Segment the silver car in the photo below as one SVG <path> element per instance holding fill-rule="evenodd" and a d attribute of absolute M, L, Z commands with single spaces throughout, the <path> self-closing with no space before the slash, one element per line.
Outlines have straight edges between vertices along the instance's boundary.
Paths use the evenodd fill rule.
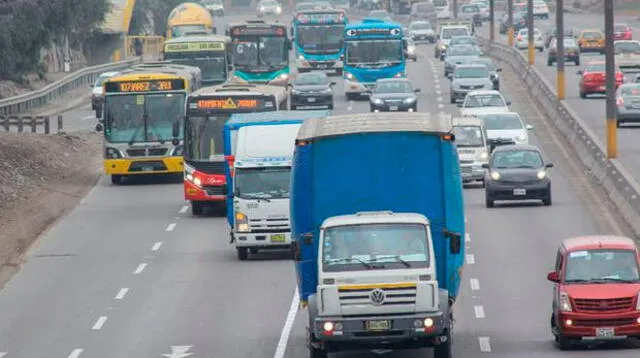
<path fill-rule="evenodd" d="M 416 43 L 427 42 L 431 43 L 435 43 L 436 35 L 434 30 L 431 24 L 427 21 L 414 21 L 409 24 L 409 35 Z"/>
<path fill-rule="evenodd" d="M 622 124 L 629 122 L 640 122 L 640 83 L 629 83 L 620 85 L 616 93 L 617 100 L 616 105 L 617 115 L 616 119 L 618 128 Z"/>
<path fill-rule="evenodd" d="M 282 12 L 282 8 L 281 4 L 277 1 L 273 0 L 262 0 L 257 4 L 258 16 L 261 17 L 267 15 L 280 15 Z"/>
<path fill-rule="evenodd" d="M 476 58 L 482 55 L 482 51 L 477 46 L 471 45 L 458 45 L 448 49 L 447 57 L 446 58 L 444 68 L 444 76 L 448 77 L 450 73 L 452 73 L 456 65 L 460 64 L 465 60 L 471 58 Z"/>
<path fill-rule="evenodd" d="M 534 127 L 530 125 L 525 125 L 521 118 L 517 112 L 504 112 L 502 113 L 487 113 L 478 115 L 477 117 L 483 120 L 486 132 L 489 140 L 509 140 L 516 144 L 529 144 L 529 138 L 528 131 L 532 130 Z"/>
<path fill-rule="evenodd" d="M 493 83 L 490 77 L 490 73 L 486 65 L 478 64 L 463 64 L 455 67 L 455 68 L 451 77 L 450 94 L 450 101 L 453 105 L 459 100 L 463 100 L 469 92 L 476 90 L 489 90 L 493 89 Z"/>

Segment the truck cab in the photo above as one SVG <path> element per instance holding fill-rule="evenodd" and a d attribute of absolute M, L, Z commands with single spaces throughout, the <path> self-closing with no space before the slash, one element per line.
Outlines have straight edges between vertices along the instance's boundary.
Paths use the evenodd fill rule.
<path fill-rule="evenodd" d="M 481 181 L 484 188 L 484 183 L 485 169 L 481 166 L 488 163 L 489 157 L 489 152 L 487 136 L 483 121 L 475 117 L 454 117 L 453 122 L 454 134 L 456 137 L 456 145 L 460 162 L 460 167 L 464 184 L 476 181 Z"/>

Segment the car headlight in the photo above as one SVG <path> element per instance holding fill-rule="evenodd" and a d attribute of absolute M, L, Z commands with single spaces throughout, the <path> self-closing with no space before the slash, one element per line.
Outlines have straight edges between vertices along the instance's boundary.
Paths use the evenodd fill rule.
<path fill-rule="evenodd" d="M 240 212 L 236 212 L 235 217 L 235 227 L 237 232 L 248 232 L 250 231 L 248 223 L 248 219 L 246 215 Z"/>
<path fill-rule="evenodd" d="M 406 98 L 403 102 L 406 104 L 409 104 L 415 102 L 416 100 L 416 98 L 414 97 L 408 97 L 410 98 Z"/>
<path fill-rule="evenodd" d="M 559 308 L 561 312 L 572 312 L 572 307 L 568 294 L 565 292 L 560 292 Z"/>
<path fill-rule="evenodd" d="M 375 104 L 382 105 L 384 103 L 381 99 L 375 98 L 376 99 L 372 99 L 372 102 Z"/>
<path fill-rule="evenodd" d="M 297 95 L 301 93 L 300 91 L 293 89 L 291 91 L 292 96 L 293 95 Z"/>
<path fill-rule="evenodd" d="M 193 182 L 196 186 L 201 187 L 202 183 L 201 179 L 197 177 L 194 177 L 193 180 Z"/>
<path fill-rule="evenodd" d="M 540 170 L 537 174 L 538 179 L 542 180 L 543 179 L 547 176 L 547 174 L 545 170 Z"/>
<path fill-rule="evenodd" d="M 487 151 L 484 151 L 480 153 L 479 154 L 477 158 L 477 159 L 481 161 L 485 161 L 488 160 L 489 156 L 489 155 Z"/>
<path fill-rule="evenodd" d="M 523 142 L 527 141 L 527 139 L 528 139 L 526 135 L 522 134 L 517 137 L 517 139 L 518 141 Z"/>
<path fill-rule="evenodd" d="M 499 180 L 500 178 L 500 174 L 497 172 L 493 171 L 492 173 L 491 171 L 491 178 L 494 180 Z"/>
<path fill-rule="evenodd" d="M 355 77 L 355 76 L 348 72 L 344 72 L 344 75 L 347 80 L 353 81 L 357 81 Z"/>
<path fill-rule="evenodd" d="M 413 48 L 408 48 L 407 51 L 409 54 L 413 54 L 415 51 L 415 49 Z"/>
<path fill-rule="evenodd" d="M 329 88 L 327 89 L 326 89 L 320 92 L 323 94 L 331 94 L 332 92 L 333 91 Z"/>

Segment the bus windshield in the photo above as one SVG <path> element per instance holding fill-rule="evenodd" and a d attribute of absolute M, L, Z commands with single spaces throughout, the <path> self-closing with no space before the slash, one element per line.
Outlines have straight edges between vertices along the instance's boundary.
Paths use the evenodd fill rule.
<path fill-rule="evenodd" d="M 288 64 L 288 48 L 285 37 L 255 37 L 253 38 L 245 38 L 235 39 L 233 45 L 234 65 L 245 68 L 249 67 L 253 67 L 273 69 L 285 68 Z"/>
<path fill-rule="evenodd" d="M 297 27 L 296 38 L 297 43 L 302 47 L 305 52 L 312 53 L 323 53 L 327 54 L 332 53 L 337 53 L 342 49 L 344 42 L 344 36 L 343 34 L 345 25 L 301 25 Z"/>
<path fill-rule="evenodd" d="M 402 40 L 358 40 L 347 42 L 346 53 L 346 63 L 352 65 L 372 65 L 389 63 L 390 64 L 402 62 L 403 58 L 403 44 Z"/>
<path fill-rule="evenodd" d="M 165 60 L 178 64 L 192 66 L 200 68 L 202 75 L 202 82 L 205 84 L 226 82 L 227 76 L 226 54 L 222 52 L 198 53 L 200 52 L 188 52 L 186 53 L 165 53 Z"/>
<path fill-rule="evenodd" d="M 185 122 L 184 156 L 187 160 L 200 161 L 209 161 L 214 160 L 224 153 L 223 142 L 223 131 L 224 125 L 231 114 L 229 113 L 223 113 L 209 116 L 188 116 Z"/>
<path fill-rule="evenodd" d="M 156 93 L 152 94 L 131 94 L 106 96 L 105 101 L 105 139 L 112 143 L 118 143 L 163 142 L 172 140 L 172 125 L 174 121 L 178 120 L 182 117 L 184 110 L 185 95 L 181 93 Z M 182 138 L 181 132 L 178 139 Z"/>

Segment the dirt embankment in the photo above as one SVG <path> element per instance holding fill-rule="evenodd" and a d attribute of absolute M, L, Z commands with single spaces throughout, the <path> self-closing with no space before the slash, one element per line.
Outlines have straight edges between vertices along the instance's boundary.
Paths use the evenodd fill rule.
<path fill-rule="evenodd" d="M 70 211 L 86 194 L 95 183 L 100 173 L 101 153 L 101 137 L 94 133 L 51 135 L 24 133 L 0 132 L 0 288 L 21 265 L 23 254 L 44 230 L 57 219 Z"/>

